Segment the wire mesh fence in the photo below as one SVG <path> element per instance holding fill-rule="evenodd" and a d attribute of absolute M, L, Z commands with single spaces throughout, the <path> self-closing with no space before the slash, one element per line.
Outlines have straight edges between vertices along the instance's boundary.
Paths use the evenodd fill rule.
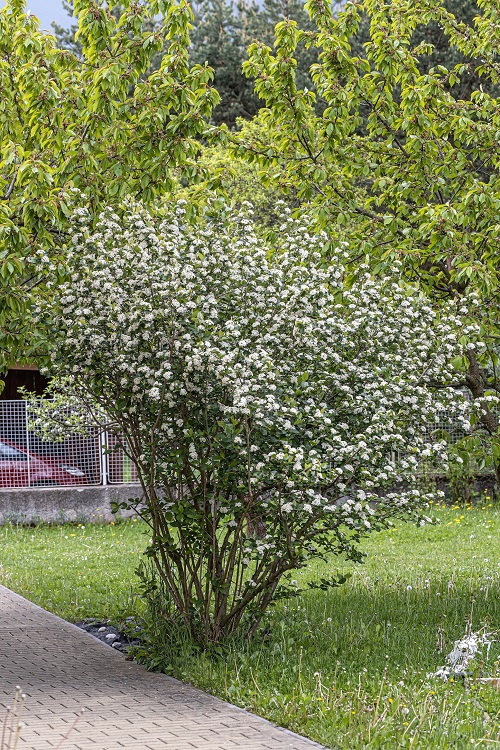
<path fill-rule="evenodd" d="M 31 428 L 32 416 L 29 403 L 22 400 L 0 400 L 0 488 L 18 488 L 51 486 L 125 484 L 138 482 L 136 468 L 121 446 L 121 441 L 114 435 L 99 432 L 96 428 L 88 428 L 84 436 L 68 429 L 62 440 L 52 441 L 43 439 Z M 455 443 L 466 435 L 458 421 L 444 409 L 439 421 L 428 427 L 429 438 L 446 433 L 449 442 Z M 420 469 L 428 473 L 439 473 L 439 467 L 433 467 L 423 460 Z"/>
<path fill-rule="evenodd" d="M 44 439 L 33 430 L 29 404 L 21 400 L 0 400 L 0 488 L 18 488 L 35 487 L 116 484 L 136 482 L 137 476 L 129 458 L 125 455 L 116 438 L 101 433 L 95 428 L 89 427 L 84 435 L 68 431 L 61 440 L 53 441 Z"/>
<path fill-rule="evenodd" d="M 106 444 L 105 459 L 107 467 L 107 481 L 111 484 L 136 483 L 138 480 L 136 467 L 120 446 L 119 442 L 116 436 L 109 434 L 106 437 Z"/>
<path fill-rule="evenodd" d="M 437 440 L 441 440 L 443 436 L 446 436 L 446 441 L 449 443 L 454 444 L 466 436 L 467 434 L 459 422 L 450 414 L 445 411 L 441 411 L 439 420 L 429 425 L 426 431 L 428 439 L 432 441 Z"/>
<path fill-rule="evenodd" d="M 466 449 L 462 444 L 462 455 L 467 458 L 461 469 L 459 464 L 455 464 L 451 474 L 456 475 L 457 472 L 466 473 L 471 477 L 477 477 L 490 475 L 494 472 L 493 463 L 493 458 L 491 450 L 492 445 L 490 437 L 483 425 L 479 421 L 471 431 L 466 431 L 463 426 L 462 421 L 458 419 L 455 411 L 444 409 L 440 412 L 439 420 L 428 427 L 427 436 L 431 442 L 444 439 L 451 448 L 465 438 L 470 437 L 479 438 L 477 445 L 483 445 L 478 449 L 471 449 L 469 444 Z M 434 476 L 450 479 L 450 471 L 435 463 L 430 460 L 422 459 L 419 465 L 419 473 Z M 500 410 L 498 406 L 489 404 L 489 408 L 498 420 L 500 417 Z M 463 391 L 461 396 L 470 403 L 472 398 L 469 391 Z"/>

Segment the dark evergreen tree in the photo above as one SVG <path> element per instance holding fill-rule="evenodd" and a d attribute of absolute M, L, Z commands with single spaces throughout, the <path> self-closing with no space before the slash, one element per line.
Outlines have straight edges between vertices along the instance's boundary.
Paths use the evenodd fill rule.
<path fill-rule="evenodd" d="M 60 48 L 68 50 L 79 56 L 81 55 L 81 44 L 76 40 L 77 24 L 72 24 L 68 29 L 58 24 L 54 21 L 52 25 L 56 39 Z M 71 18 L 73 18 L 73 0 L 62 0 L 62 6 Z"/>
<path fill-rule="evenodd" d="M 193 30 L 191 34 L 191 62 L 202 64 L 207 63 L 215 72 L 214 85 L 220 94 L 222 100 L 212 116 L 217 124 L 224 122 L 233 127 L 238 117 L 251 118 L 260 108 L 259 100 L 253 90 L 253 84 L 242 74 L 242 64 L 245 58 L 247 47 L 254 38 L 252 31 L 255 21 L 255 17 L 259 15 L 258 7 L 254 4 L 246 5 L 242 4 L 236 5 L 230 0 L 203 0 L 194 10 L 195 17 Z"/>

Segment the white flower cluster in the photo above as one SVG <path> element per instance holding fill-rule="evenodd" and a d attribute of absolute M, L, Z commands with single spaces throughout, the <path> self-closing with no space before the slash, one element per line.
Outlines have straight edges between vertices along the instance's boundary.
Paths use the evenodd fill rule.
<path fill-rule="evenodd" d="M 472 632 L 470 624 L 468 624 L 467 631 L 464 637 L 454 642 L 453 650 L 446 657 L 447 665 L 439 668 L 435 674 L 430 676 L 439 677 L 446 680 L 452 677 L 460 676 L 465 677 L 470 664 L 476 657 L 483 655 L 483 648 L 486 648 L 486 652 L 485 659 L 488 659 L 490 648 L 493 641 L 492 634 L 484 631 Z"/>
<path fill-rule="evenodd" d="M 450 387 L 440 388 L 437 398 L 430 385 L 451 383 L 451 360 L 460 353 L 461 321 L 451 308 L 438 314 L 419 293 L 393 279 L 378 283 L 363 268 L 354 283 L 346 284 L 342 248 L 324 261 L 325 236 L 311 232 L 306 221 L 293 219 L 284 208 L 278 246 L 270 248 L 255 236 L 249 215 L 210 218 L 195 226 L 187 225 L 181 204 L 167 218 L 155 219 L 140 206 L 129 205 L 122 218 L 108 209 L 93 228 L 85 209 L 79 209 L 68 264 L 68 281 L 56 291 L 57 312 L 52 355 L 52 374 L 65 376 L 73 394 L 91 395 L 125 431 L 142 480 L 190 494 L 193 505 L 214 517 L 215 524 L 240 534 L 247 513 L 257 514 L 268 531 L 264 543 L 244 542 L 243 559 L 280 558 L 297 562 L 325 546 L 350 554 L 351 538 L 413 508 L 420 501 L 416 490 L 395 493 L 394 486 L 410 486 L 420 454 L 444 453 L 443 445 L 425 439 L 444 406 L 448 409 L 462 397 Z"/>

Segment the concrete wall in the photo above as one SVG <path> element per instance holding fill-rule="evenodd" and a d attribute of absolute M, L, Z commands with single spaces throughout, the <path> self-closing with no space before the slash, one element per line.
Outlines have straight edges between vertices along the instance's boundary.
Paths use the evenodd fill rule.
<path fill-rule="evenodd" d="M 109 522 L 115 518 L 111 512 L 111 502 L 140 497 L 140 486 L 136 484 L 118 485 L 87 487 L 61 487 L 18 489 L 0 489 L 0 524 L 8 522 L 18 523 L 57 522 L 71 521 L 86 522 Z M 127 517 L 134 513 L 121 511 L 120 516 Z"/>

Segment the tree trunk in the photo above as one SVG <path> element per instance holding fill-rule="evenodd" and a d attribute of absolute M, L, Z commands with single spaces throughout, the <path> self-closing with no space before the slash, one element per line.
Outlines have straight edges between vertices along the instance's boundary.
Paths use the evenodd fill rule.
<path fill-rule="evenodd" d="M 484 379 L 483 379 L 480 366 L 473 352 L 469 350 L 466 355 L 469 361 L 469 367 L 466 376 L 466 381 L 469 388 L 474 399 L 482 400 L 484 396 Z M 479 417 L 482 424 L 490 436 L 497 434 L 499 430 L 499 421 L 496 415 L 492 412 L 487 403 L 483 401 L 481 404 L 481 411 Z M 495 476 L 497 491 L 500 487 L 500 463 L 494 458 L 493 460 L 495 472 Z"/>

